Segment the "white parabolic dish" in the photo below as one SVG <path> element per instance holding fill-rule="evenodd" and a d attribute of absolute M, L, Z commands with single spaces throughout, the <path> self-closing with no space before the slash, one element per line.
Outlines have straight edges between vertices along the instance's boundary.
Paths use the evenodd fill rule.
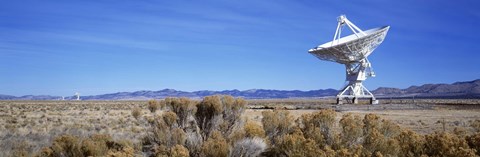
<path fill-rule="evenodd" d="M 363 31 L 366 35 L 357 34 L 361 36 L 359 38 L 356 33 L 321 45 L 309 50 L 309 52 L 318 58 L 324 60 L 341 63 L 342 64 L 348 64 L 358 62 L 363 59 L 370 55 L 383 41 L 390 27 L 391 26 L 385 26 Z"/>

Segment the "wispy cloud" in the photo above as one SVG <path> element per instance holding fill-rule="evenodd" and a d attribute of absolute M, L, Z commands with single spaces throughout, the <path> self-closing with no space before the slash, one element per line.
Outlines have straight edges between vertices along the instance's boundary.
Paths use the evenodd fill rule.
<path fill-rule="evenodd" d="M 476 29 L 480 15 L 477 1 L 465 1 L 455 2 L 444 0 L 437 1 L 429 0 L 384 1 L 380 0 L 356 1 L 318 1 L 260 0 L 227 1 L 221 0 L 189 1 L 47 1 L 14 1 L 7 1 L 0 5 L 0 71 L 13 74 L 7 79 L 0 80 L 0 93 L 8 93 L 13 91 L 28 93 L 28 89 L 18 90 L 14 87 L 49 90 L 44 86 L 38 86 L 50 79 L 62 83 L 49 85 L 54 86 L 56 91 L 68 91 L 67 87 L 73 88 L 65 79 L 78 82 L 75 88 L 96 92 L 147 87 L 153 85 L 183 88 L 187 90 L 247 88 L 257 88 L 268 87 L 309 89 L 337 87 L 343 83 L 344 72 L 334 68 L 343 66 L 337 64 L 320 62 L 306 52 L 307 49 L 332 39 L 336 24 L 336 17 L 341 14 L 346 14 L 356 24 L 364 29 L 388 24 L 392 26 L 386 41 L 380 48 L 384 52 L 372 57 L 384 65 L 375 68 L 384 79 L 376 79 L 379 83 L 373 85 L 386 84 L 385 80 L 397 80 L 399 85 L 420 84 L 399 80 L 395 77 L 421 75 L 431 68 L 427 62 L 415 63 L 421 61 L 430 61 L 433 53 L 442 60 L 472 60 L 479 55 L 472 52 L 480 49 L 476 41 L 480 40 Z M 448 67 L 459 69 L 455 75 L 443 77 L 450 79 L 464 80 L 471 76 L 472 66 L 461 63 Z M 415 67 L 418 72 L 398 68 L 399 64 L 405 67 Z M 419 81 L 440 78 L 426 76 Z M 330 76 L 323 76 L 327 72 Z"/>

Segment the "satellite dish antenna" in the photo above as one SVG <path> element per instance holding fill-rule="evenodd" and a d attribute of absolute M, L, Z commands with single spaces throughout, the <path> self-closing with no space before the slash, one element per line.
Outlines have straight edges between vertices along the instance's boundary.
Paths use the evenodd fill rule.
<path fill-rule="evenodd" d="M 80 98 L 80 93 L 76 92 L 75 94 L 76 98 L 76 100 L 78 100 L 79 102 Z"/>
<path fill-rule="evenodd" d="M 342 15 L 337 18 L 338 22 L 335 34 L 332 41 L 318 46 L 309 50 L 311 54 L 322 60 L 335 62 L 346 65 L 346 80 L 348 83 L 337 96 L 337 103 L 341 104 L 343 98 L 353 98 L 353 103 L 358 103 L 358 98 L 370 98 L 372 104 L 377 104 L 378 102 L 372 93 L 361 84 L 369 77 L 375 77 L 375 73 L 373 71 L 370 63 L 367 58 L 383 41 L 390 27 L 391 26 L 384 26 L 363 31 L 347 19 L 345 15 Z M 354 33 L 345 37 L 341 38 L 342 29 L 345 25 Z"/>

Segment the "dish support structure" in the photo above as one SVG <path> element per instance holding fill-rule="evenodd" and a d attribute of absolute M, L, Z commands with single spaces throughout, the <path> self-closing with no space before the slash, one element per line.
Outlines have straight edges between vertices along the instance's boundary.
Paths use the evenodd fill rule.
<path fill-rule="evenodd" d="M 358 62 L 353 62 L 345 64 L 346 70 L 346 80 L 347 84 L 336 97 L 337 99 L 337 104 L 343 104 L 342 99 L 348 99 L 346 100 L 352 99 L 352 104 L 357 104 L 360 98 L 364 98 L 370 99 L 370 104 L 378 104 L 378 100 L 376 100 L 375 96 L 361 83 L 369 77 L 375 77 L 375 74 L 372 69 L 371 64 L 368 60 L 366 56 Z M 332 42 L 332 46 L 336 42 L 338 43 L 341 37 L 342 27 L 347 25 L 353 33 L 359 38 L 367 35 L 363 31 L 347 19 L 345 15 L 342 15 L 337 18 L 338 23 L 334 37 Z"/>
<path fill-rule="evenodd" d="M 347 84 L 336 97 L 337 97 L 337 104 L 342 104 L 342 99 L 352 99 L 353 104 L 357 104 L 360 98 L 364 98 L 370 99 L 370 104 L 378 104 L 378 100 L 375 99 L 375 96 L 361 83 L 369 77 L 375 77 L 375 74 L 371 68 L 371 64 L 366 57 L 360 61 L 345 65 L 346 69 L 346 80 Z"/>

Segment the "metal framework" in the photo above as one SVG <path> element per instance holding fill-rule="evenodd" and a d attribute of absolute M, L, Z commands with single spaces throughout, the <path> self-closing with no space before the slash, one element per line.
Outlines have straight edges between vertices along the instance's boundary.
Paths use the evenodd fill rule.
<path fill-rule="evenodd" d="M 375 73 L 374 73 L 370 63 L 367 58 L 383 41 L 390 27 L 386 26 L 363 31 L 347 19 L 345 15 L 342 15 L 337 18 L 338 23 L 334 37 L 332 41 L 309 50 L 310 53 L 322 60 L 335 62 L 346 65 L 346 80 L 348 83 L 337 96 L 337 101 L 341 104 L 341 100 L 345 98 L 353 98 L 353 102 L 357 103 L 359 98 L 370 98 L 372 103 L 376 103 L 374 95 L 367 89 L 363 86 L 362 82 L 366 80 L 369 77 L 375 77 Z M 345 25 L 353 32 L 353 34 L 342 38 L 341 36 L 342 30 Z"/>

